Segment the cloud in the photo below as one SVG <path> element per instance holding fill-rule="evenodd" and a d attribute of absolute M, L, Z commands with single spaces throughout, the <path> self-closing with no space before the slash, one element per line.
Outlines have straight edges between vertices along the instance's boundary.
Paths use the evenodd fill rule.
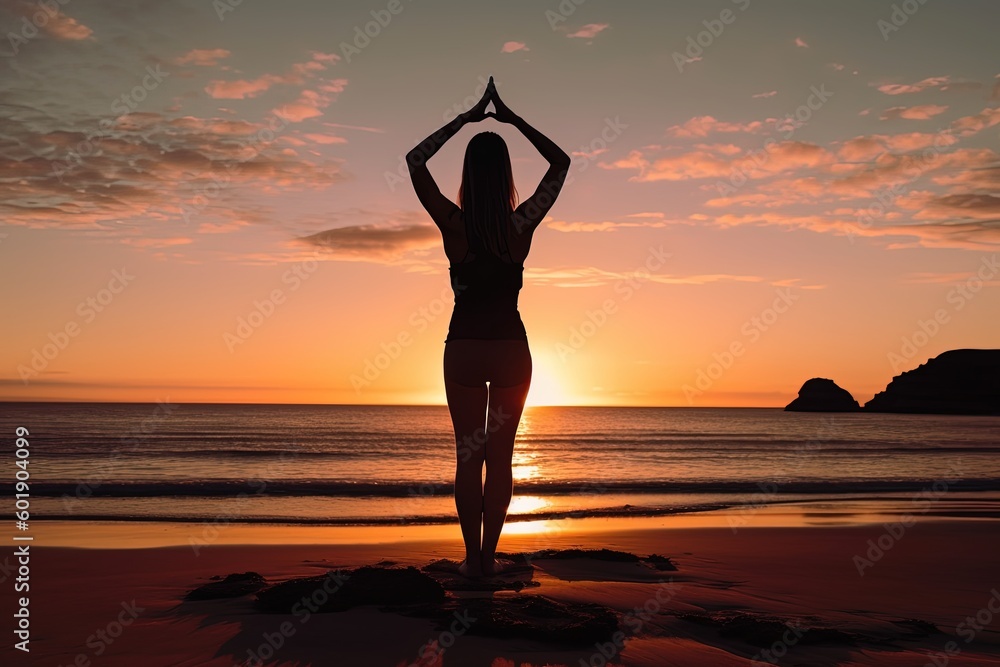
<path fill-rule="evenodd" d="M 552 220 L 547 222 L 547 227 L 562 232 L 612 232 L 625 228 L 658 228 L 679 223 L 686 225 L 686 221 L 667 220 L 662 213 L 644 213 L 642 214 L 634 214 L 625 217 L 644 218 L 638 221 L 601 221 L 597 222 Z"/>
<path fill-rule="evenodd" d="M 918 209 L 914 216 L 914 220 L 953 220 L 958 219 L 991 221 L 1000 223 L 1000 196 L 985 194 L 972 194 L 967 193 L 941 196 L 937 197 L 933 196 L 923 197 L 912 205 Z"/>
<path fill-rule="evenodd" d="M 217 48 L 219 49 L 194 49 L 174 59 L 173 63 L 177 65 L 214 66 L 221 60 L 230 56 L 231 52 L 225 49 Z"/>
<path fill-rule="evenodd" d="M 324 145 L 348 143 L 346 138 L 334 135 L 326 134 L 306 133 L 304 136 L 311 141 Z"/>
<path fill-rule="evenodd" d="M 300 122 L 309 118 L 321 116 L 325 107 L 329 105 L 332 100 L 331 96 L 323 95 L 315 91 L 303 90 L 295 102 L 273 109 L 276 115 L 290 122 Z"/>
<path fill-rule="evenodd" d="M 679 138 L 705 137 L 712 133 L 756 133 L 766 128 L 765 122 L 759 121 L 754 121 L 747 123 L 720 121 L 712 116 L 706 115 L 694 117 L 682 124 L 669 127 L 666 132 L 668 136 Z M 768 119 L 769 124 L 775 119 Z"/>
<path fill-rule="evenodd" d="M 634 271 L 613 271 L 591 266 L 579 266 L 575 267 L 534 267 L 526 268 L 524 274 L 525 281 L 541 286 L 568 288 L 600 287 L 613 284 L 621 281 L 638 279 Z M 718 273 L 694 274 L 687 275 L 662 273 L 644 273 L 640 279 L 644 282 L 668 285 L 677 285 L 700 286 L 724 283 L 755 283 L 786 286 L 800 282 L 798 278 L 770 279 L 763 276 Z M 802 286 L 803 289 L 818 289 L 824 286 Z"/>
<path fill-rule="evenodd" d="M 904 276 L 901 281 L 906 284 L 963 284 L 972 279 L 981 279 L 976 272 L 951 272 L 947 273 L 933 272 L 914 272 Z M 985 286 L 995 286 L 1000 285 L 1000 280 L 988 280 L 980 282 Z"/>
<path fill-rule="evenodd" d="M 525 43 L 521 42 L 513 41 L 509 41 L 504 43 L 501 49 L 501 53 L 512 53 L 523 50 L 524 51 L 528 51 L 530 50 Z"/>
<path fill-rule="evenodd" d="M 299 238 L 297 243 L 323 251 L 330 258 L 345 261 L 362 261 L 388 264 L 397 262 L 409 253 L 439 247 L 442 243 L 440 231 L 432 223 L 423 221 L 427 216 L 417 212 L 402 212 L 394 214 L 394 220 L 386 223 L 352 225 L 330 229 Z"/>
<path fill-rule="evenodd" d="M 25 18 L 44 33 L 54 38 L 69 41 L 77 41 L 89 39 L 93 34 L 93 30 L 65 14 L 58 6 L 56 2 L 46 4 L 21 2 L 15 0 L 3 2 L 3 6 L 18 15 Z M 44 16 L 44 20 L 38 20 L 33 17 L 40 12 Z"/>
<path fill-rule="evenodd" d="M 880 134 L 856 137 L 843 143 L 838 152 L 840 158 L 849 161 L 867 161 L 887 151 L 904 152 L 919 150 L 934 146 L 941 148 L 955 144 L 959 140 L 954 136 L 947 133 L 927 133 L 913 132 L 894 135 L 884 135 Z"/>
<path fill-rule="evenodd" d="M 293 64 L 285 74 L 264 74 L 253 79 L 229 80 L 212 80 L 205 87 L 205 92 L 215 99 L 245 99 L 259 96 L 277 84 L 285 84 L 302 85 L 340 59 L 338 55 L 312 51 L 310 60 Z M 319 90 L 326 92 L 340 92 L 347 79 L 338 79 L 330 81 L 320 81 Z M 334 89 L 327 91 L 322 86 L 331 87 Z"/>
<path fill-rule="evenodd" d="M 1000 107 L 986 108 L 981 112 L 974 115 L 962 117 L 952 122 L 949 127 L 949 130 L 957 133 L 962 136 L 970 136 L 1000 123 Z"/>
<path fill-rule="evenodd" d="M 586 24 L 574 32 L 568 34 L 567 38 L 576 38 L 591 39 L 595 37 L 611 25 L 604 23 L 593 23 L 591 24 Z"/>
<path fill-rule="evenodd" d="M 827 186 L 831 192 L 849 197 L 871 197 L 876 191 L 909 183 L 943 170 L 962 171 L 987 167 L 994 165 L 999 157 L 989 149 L 960 149 L 950 152 L 942 151 L 933 151 L 926 155 L 919 153 L 900 154 L 887 152 L 880 155 L 871 163 L 863 165 L 855 165 L 857 169 L 845 176 L 830 181 Z"/>
<path fill-rule="evenodd" d="M 267 91 L 275 84 L 287 82 L 285 77 L 277 75 L 265 74 L 255 79 L 230 81 L 216 80 L 210 82 L 205 88 L 205 92 L 214 99 L 245 99 L 255 97 Z"/>
<path fill-rule="evenodd" d="M 757 159 L 746 156 L 735 157 L 706 150 L 698 150 L 660 157 L 646 156 L 639 150 L 633 150 L 625 158 L 609 163 L 598 163 L 603 169 L 614 169 L 635 170 L 639 173 L 630 180 L 645 182 L 665 180 L 674 181 L 708 178 L 728 178 L 736 173 L 741 173 L 750 178 L 762 178 L 789 170 L 814 167 L 834 161 L 832 154 L 815 144 L 803 142 L 787 141 L 775 143 Z"/>
<path fill-rule="evenodd" d="M 988 167 L 972 168 L 954 173 L 948 173 L 936 175 L 932 179 L 935 184 L 955 188 L 960 188 L 966 191 L 970 190 L 1000 191 L 1000 165 Z"/>
<path fill-rule="evenodd" d="M 957 81 L 948 76 L 940 76 L 927 78 L 912 84 L 875 84 L 879 91 L 889 95 L 912 94 L 928 91 L 952 91 L 977 90 L 983 87 L 979 82 Z"/>
<path fill-rule="evenodd" d="M 122 242 L 128 245 L 141 248 L 164 248 L 179 245 L 185 245 L 193 243 L 193 239 L 189 237 L 157 238 L 145 237 L 140 238 L 136 237 L 122 238 Z"/>
<path fill-rule="evenodd" d="M 902 119 L 921 120 L 926 120 L 945 112 L 950 107 L 946 106 L 929 104 L 927 105 L 918 105 L 910 107 L 899 106 L 889 108 L 883 111 L 880 118 L 883 120 Z"/>
<path fill-rule="evenodd" d="M 769 91 L 760 93 L 752 95 L 752 98 L 769 98 L 778 94 L 776 90 Z"/>
<path fill-rule="evenodd" d="M 804 48 L 808 48 L 809 46 L 802 38 L 798 37 L 797 36 L 795 40 L 795 44 L 797 47 Z"/>
<path fill-rule="evenodd" d="M 915 247 L 964 249 L 980 251 L 990 251 L 1000 249 L 1000 220 L 970 220 L 958 219 L 945 222 L 908 224 L 864 224 L 861 218 L 849 215 L 830 215 L 824 214 L 794 215 L 766 211 L 758 213 L 739 215 L 729 213 L 702 220 L 700 224 L 710 224 L 723 228 L 732 228 L 742 226 L 776 226 L 791 229 L 800 229 L 852 238 L 878 238 L 886 240 L 889 248 L 911 248 Z"/>
<path fill-rule="evenodd" d="M 107 118 L 79 116 L 63 123 L 47 110 L 20 105 L 19 116 L 8 118 L 0 145 L 0 177 L 5 192 L 0 202 L 0 216 L 6 224 L 30 227 L 100 232 L 109 238 L 157 235 L 142 233 L 163 224 L 182 225 L 187 222 L 225 224 L 237 221 L 271 224 L 259 201 L 252 202 L 246 197 L 248 190 L 266 195 L 280 185 L 282 191 L 321 190 L 348 178 L 336 161 L 303 160 L 281 148 L 281 143 L 291 135 L 279 135 L 271 144 L 258 141 L 268 124 L 221 118 L 173 117 L 151 112 L 129 114 L 112 121 L 108 132 L 94 133 Z"/>

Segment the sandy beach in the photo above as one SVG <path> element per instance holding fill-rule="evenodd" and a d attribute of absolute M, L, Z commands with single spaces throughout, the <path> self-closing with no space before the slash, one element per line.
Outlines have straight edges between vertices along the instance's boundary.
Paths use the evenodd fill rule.
<path fill-rule="evenodd" d="M 47 525 L 38 540 L 120 548 L 34 547 L 32 553 L 31 654 L 8 651 L 3 664 L 132 666 L 336 665 L 537 667 L 563 665 L 693 666 L 700 665 L 1000 665 L 1000 603 L 996 519 L 925 517 L 899 531 L 891 521 L 860 521 L 858 515 L 805 507 L 764 510 L 734 531 L 731 514 L 625 520 L 592 519 L 562 522 L 556 529 L 515 524 L 500 545 L 506 552 L 539 554 L 525 571 L 504 575 L 498 590 L 470 590 L 456 578 L 444 575 L 445 602 L 423 605 L 362 604 L 330 613 L 265 613 L 252 593 L 224 599 L 184 600 L 193 589 L 233 573 L 257 572 L 271 585 L 292 579 L 350 572 L 364 564 L 399 570 L 462 557 L 455 526 L 331 529 L 231 525 L 210 543 L 193 548 L 188 539 L 202 530 L 174 524 Z M 535 618 L 531 627 L 500 629 L 468 612 L 495 604 L 494 614 L 531 595 L 566 605 L 590 604 L 614 613 L 619 634 L 569 642 L 547 641 L 546 627 L 555 638 L 555 619 Z M 667 557 L 677 570 L 657 569 L 648 561 L 631 562 L 572 556 L 568 549 L 619 551 L 645 557 L 654 554 Z"/>

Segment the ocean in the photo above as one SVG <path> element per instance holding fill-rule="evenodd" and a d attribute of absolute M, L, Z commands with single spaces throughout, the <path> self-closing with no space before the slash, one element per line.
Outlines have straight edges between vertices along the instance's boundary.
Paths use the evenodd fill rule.
<path fill-rule="evenodd" d="M 211 404 L 4 403 L 1 420 L 12 455 L 15 427 L 29 429 L 32 519 L 127 521 L 227 522 L 339 525 L 430 524 L 456 522 L 452 491 L 455 451 L 450 420 L 445 406 L 244 405 Z M 777 409 L 527 407 L 514 451 L 514 492 L 509 521 L 600 516 L 653 516 L 803 500 L 827 501 L 916 497 L 930 490 L 969 500 L 1000 491 L 1000 417 L 790 413 Z M 12 474 L 3 483 L 5 493 L 13 494 Z"/>

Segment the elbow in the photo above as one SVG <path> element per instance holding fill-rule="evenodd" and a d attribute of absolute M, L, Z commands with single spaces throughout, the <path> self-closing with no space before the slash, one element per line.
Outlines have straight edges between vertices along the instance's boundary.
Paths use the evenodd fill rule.
<path fill-rule="evenodd" d="M 571 165 L 571 157 L 567 154 L 563 152 L 561 156 L 554 160 L 553 159 L 552 165 L 564 171 L 568 171 Z"/>
<path fill-rule="evenodd" d="M 426 162 L 426 158 L 423 153 L 419 148 L 415 148 L 406 154 L 405 160 L 411 172 L 416 169 L 423 166 Z"/>

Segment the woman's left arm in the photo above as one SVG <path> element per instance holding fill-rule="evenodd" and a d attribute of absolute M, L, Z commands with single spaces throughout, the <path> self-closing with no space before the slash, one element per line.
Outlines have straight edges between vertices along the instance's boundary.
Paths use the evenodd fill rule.
<path fill-rule="evenodd" d="M 485 109 L 490 100 L 488 90 L 472 109 L 459 115 L 452 121 L 433 133 L 406 154 L 406 160 L 413 186 L 419 200 L 437 225 L 441 227 L 447 224 L 455 213 L 460 211 L 459 207 L 441 193 L 426 165 L 427 161 L 452 137 L 468 122 L 478 122 L 486 118 Z"/>

